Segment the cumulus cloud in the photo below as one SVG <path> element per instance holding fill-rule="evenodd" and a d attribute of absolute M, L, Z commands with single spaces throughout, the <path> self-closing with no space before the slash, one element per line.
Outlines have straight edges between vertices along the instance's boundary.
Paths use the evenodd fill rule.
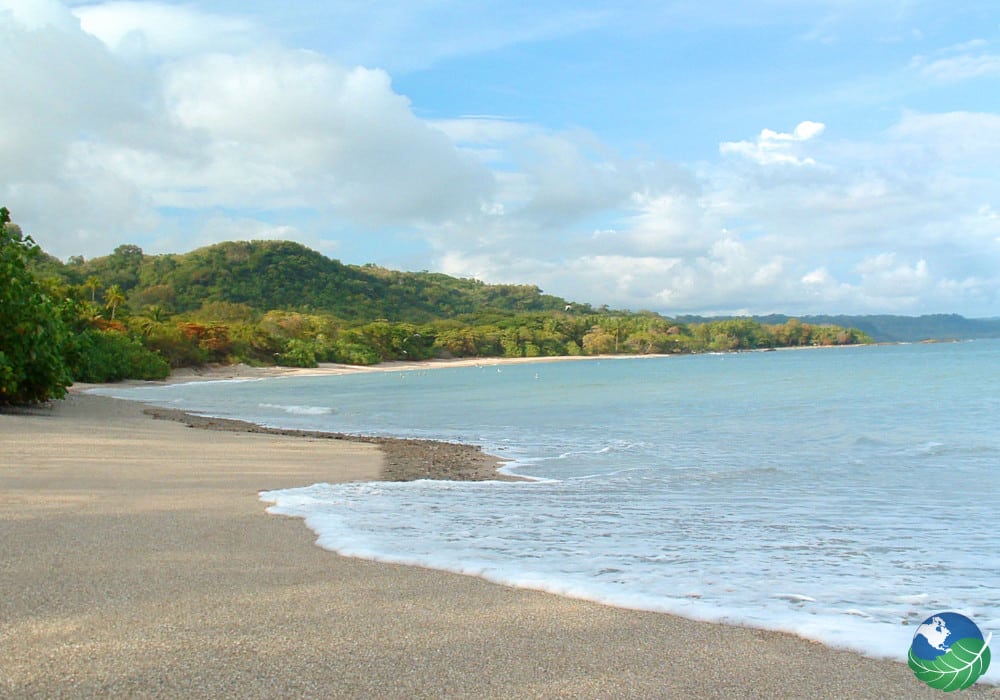
<path fill-rule="evenodd" d="M 490 172 L 470 156 L 459 151 L 445 135 L 415 117 L 407 100 L 393 91 L 388 75 L 379 69 L 345 68 L 307 51 L 265 50 L 236 56 L 213 54 L 177 63 L 165 71 L 164 94 L 168 117 L 178 128 L 203 140 L 201 176 L 195 183 L 225 203 L 256 201 L 277 206 L 325 203 L 364 222 L 380 223 L 404 220 L 433 220 L 477 210 L 493 186 Z"/>
<path fill-rule="evenodd" d="M 124 237 L 154 241 L 162 207 L 191 212 L 188 222 L 209 228 L 220 210 L 310 209 L 364 226 L 416 225 L 475 214 L 492 198 L 494 175 L 474 155 L 459 148 L 438 128 L 414 116 L 408 100 L 395 92 L 384 70 L 341 66 L 317 53 L 256 44 L 256 31 L 248 22 L 203 13 L 189 7 L 154 3 L 120 2 L 77 8 L 79 18 L 57 3 L 5 1 L 0 12 L 0 39 L 18 60 L 0 61 L 0 78 L 8 95 L 0 119 L 0 194 L 54 254 L 106 254 L 112 241 Z"/>
<path fill-rule="evenodd" d="M 77 19 L 60 3 L 37 0 L 27 2 L 4 0 L 0 5 L 0 43 L 4 48 L 4 60 L 0 61 L 0 82 L 4 89 L 4 108 L 0 113 L 0 196 L 31 233 L 51 246 L 56 237 L 75 238 L 91 249 L 103 249 L 130 227 L 146 219 L 142 194 L 132 184 L 98 162 L 87 161 L 88 145 L 110 139 L 127 138 L 145 118 L 143 102 L 146 96 L 144 72 L 117 63 L 97 39 L 81 31 Z"/>
<path fill-rule="evenodd" d="M 896 312 L 996 310 L 1000 283 L 1000 205 L 995 184 L 1000 175 L 1000 115 L 990 112 L 902 112 L 892 126 L 867 138 L 831 137 L 822 121 L 801 120 L 787 132 L 762 123 L 719 144 L 717 157 L 689 164 L 621 153 L 584 128 L 562 130 L 499 114 L 425 120 L 382 68 L 341 64 L 323 53 L 285 48 L 253 21 L 163 2 L 117 2 L 81 6 L 73 12 L 50 0 L 0 0 L 0 43 L 17 59 L 0 61 L 6 108 L 0 114 L 0 198 L 47 250 L 60 256 L 105 254 L 121 242 L 137 242 L 152 252 L 177 251 L 225 239 L 289 237 L 328 252 L 349 249 L 352 239 L 383 236 L 381 264 L 393 264 L 392 244 L 406 237 L 410 247 L 432 250 L 414 266 L 493 281 L 531 283 L 578 301 L 668 312 Z M 986 43 L 972 43 L 914 61 L 911 67 L 939 77 L 990 73 L 990 50 Z"/>
<path fill-rule="evenodd" d="M 952 310 L 963 304 L 986 310 L 995 302 L 1000 250 L 995 188 L 990 182 L 998 173 L 987 142 L 996 143 L 992 114 L 905 114 L 876 141 L 826 143 L 821 168 L 794 169 L 775 176 L 767 168 L 733 169 L 726 160 L 689 170 L 675 167 L 664 170 L 671 175 L 642 179 L 643 166 L 635 165 L 630 183 L 642 182 L 606 225 L 593 229 L 568 227 L 548 235 L 546 251 L 520 242 L 538 239 L 538 230 L 518 230 L 509 217 L 493 223 L 504 235 L 464 239 L 459 235 L 436 238 L 442 268 L 454 274 L 536 283 L 574 299 L 637 309 L 650 308 L 670 312 L 733 313 L 748 309 L 760 312 L 914 313 Z M 815 121 L 785 134 L 764 128 L 761 141 L 770 144 L 802 144 L 823 132 Z"/>
<path fill-rule="evenodd" d="M 798 155 L 801 150 L 798 145 L 822 134 L 826 127 L 822 122 L 804 121 L 799 123 L 791 133 L 777 132 L 766 128 L 762 130 L 756 141 L 723 142 L 720 146 L 720 153 L 738 155 L 762 165 L 783 164 L 800 166 L 815 164 L 815 159 Z"/>

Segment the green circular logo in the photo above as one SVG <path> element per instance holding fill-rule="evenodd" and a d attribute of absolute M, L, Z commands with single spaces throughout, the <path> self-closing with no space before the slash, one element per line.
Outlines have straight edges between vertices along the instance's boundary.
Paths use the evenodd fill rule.
<path fill-rule="evenodd" d="M 941 612 L 927 618 L 917 629 L 908 653 L 908 664 L 918 679 L 931 687 L 944 691 L 965 689 L 975 683 L 988 669 L 990 662 L 989 642 L 992 635 L 984 639 L 983 634 L 975 623 L 966 616 L 953 612 Z"/>

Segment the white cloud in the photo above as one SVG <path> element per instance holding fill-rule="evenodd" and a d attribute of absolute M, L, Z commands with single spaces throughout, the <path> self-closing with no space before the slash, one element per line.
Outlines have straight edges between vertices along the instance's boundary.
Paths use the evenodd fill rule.
<path fill-rule="evenodd" d="M 870 294 L 880 296 L 894 296 L 913 297 L 917 295 L 931 283 L 927 262 L 921 259 L 912 264 L 898 263 L 896 253 L 882 253 L 863 259 L 857 266 L 857 270 L 861 276 L 861 286 Z"/>
<path fill-rule="evenodd" d="M 11 23 L 29 31 L 36 31 L 51 27 L 64 31 L 73 29 L 77 24 L 73 17 L 58 0 L 0 0 L 0 19 L 4 24 Z"/>
<path fill-rule="evenodd" d="M 910 67 L 922 77 L 936 82 L 951 83 L 991 76 L 1000 76 L 1000 54 L 988 52 L 989 42 L 981 39 L 977 39 L 939 50 L 929 55 L 919 55 L 910 60 Z"/>
<path fill-rule="evenodd" d="M 270 46 L 241 50 L 256 38 L 250 23 L 202 14 L 188 7 L 153 3 L 111 3 L 78 9 L 83 23 L 116 50 L 139 34 L 157 61 L 125 51 L 114 52 L 80 27 L 80 21 L 59 5 L 22 3 L 0 15 L 0 41 L 21 60 L 0 62 L 0 81 L 6 87 L 5 109 L 0 116 L 0 194 L 18 218 L 38 233 L 46 248 L 57 255 L 105 253 L 117 237 L 148 238 L 162 222 L 157 207 L 191 211 L 190 222 L 210 228 L 217 210 L 311 209 L 364 226 L 431 223 L 477 214 L 492 198 L 493 174 L 471 154 L 459 149 L 441 130 L 418 119 L 383 70 L 343 67 L 315 53 Z"/>
<path fill-rule="evenodd" d="M 951 310 L 972 304 L 983 310 L 995 302 L 1000 255 L 995 178 L 1000 174 L 992 153 L 995 116 L 984 114 L 907 114 L 876 140 L 815 142 L 824 129 L 819 122 L 805 122 L 787 134 L 765 129 L 749 150 L 751 164 L 773 165 L 775 153 L 802 161 L 807 154 L 793 150 L 809 143 L 822 168 L 732 167 L 731 160 L 700 164 L 694 173 L 683 168 L 619 163 L 623 181 L 636 188 L 626 202 L 607 209 L 618 214 L 599 226 L 561 226 L 546 230 L 525 219 L 499 212 L 485 229 L 478 221 L 435 238 L 439 267 L 450 273 L 493 280 L 534 283 L 571 299 L 634 309 L 651 308 L 673 313 L 787 312 L 910 313 Z M 497 127 L 503 134 L 489 143 L 498 153 L 508 154 L 503 138 L 518 139 L 531 127 L 505 124 Z M 538 180 L 526 175 L 521 181 L 529 195 Z M 581 181 L 570 174 L 563 183 L 571 188 Z"/>
<path fill-rule="evenodd" d="M 78 7 L 74 11 L 85 31 L 97 37 L 113 51 L 126 54 L 166 56 L 174 57 L 209 51 L 228 51 L 248 49 L 260 40 L 259 34 L 252 23 L 245 19 L 202 12 L 192 6 L 171 5 L 158 2 L 141 2 L 121 1 Z"/>
<path fill-rule="evenodd" d="M 962 167 L 976 163 L 994 163 L 1000 154 L 1000 114 L 968 112 L 962 111 L 938 113 L 921 113 L 907 110 L 896 125 L 889 130 L 888 135 L 896 141 L 911 144 L 915 153 L 925 153 L 941 161 L 949 161 Z"/>
<path fill-rule="evenodd" d="M 824 122 L 803 120 L 786 133 L 757 124 L 732 135 L 760 132 L 753 139 L 721 141 L 717 152 L 692 166 L 619 152 L 587 129 L 559 129 L 521 119 L 482 115 L 428 120 L 395 88 L 387 70 L 342 64 L 322 53 L 284 48 L 263 30 L 267 22 L 205 12 L 192 5 L 118 1 L 69 10 L 55 2 L 0 0 L 0 42 L 16 60 L 0 61 L 6 108 L 0 114 L 0 199 L 50 253 L 101 255 L 123 242 L 137 242 L 157 253 L 232 238 L 291 237 L 328 252 L 351 250 L 355 241 L 372 238 L 385 262 L 407 256 L 392 247 L 431 248 L 436 259 L 416 259 L 416 266 L 494 281 L 529 282 L 574 300 L 671 313 L 718 311 L 848 312 L 995 311 L 1000 287 L 1000 116 L 994 112 L 902 112 L 893 126 L 871 136 L 850 138 L 833 113 Z M 910 77 L 921 71 L 969 75 L 990 65 L 989 45 L 978 41 L 914 60 Z M 417 63 L 476 50 L 462 38 L 412 59 Z M 508 23 L 492 34 L 497 45 L 536 36 Z M 440 5 L 426 2 L 414 10 L 425 22 Z M 376 30 L 377 44 L 412 24 Z M 583 10 L 571 31 L 585 30 L 588 14 Z M 330 12 L 370 12 L 359 3 Z M 545 24 L 540 35 L 561 35 L 555 25 Z"/>
<path fill-rule="evenodd" d="M 762 130 L 756 141 L 723 142 L 720 146 L 720 153 L 740 155 L 761 165 L 783 164 L 799 166 L 816 164 L 812 157 L 800 157 L 798 144 L 811 140 L 825 131 L 825 125 L 819 122 L 803 121 L 796 126 L 792 133 L 777 132 L 766 128 Z"/>
<path fill-rule="evenodd" d="M 945 82 L 954 82 L 987 76 L 1000 76 L 1000 55 L 994 54 L 986 54 L 975 56 L 965 56 L 936 60 L 921 67 L 920 72 L 926 77 Z"/>
<path fill-rule="evenodd" d="M 414 117 L 407 100 L 393 91 L 388 75 L 379 70 L 340 67 L 313 53 L 282 50 L 265 50 L 235 56 L 214 54 L 177 63 L 166 71 L 164 95 L 169 117 L 180 129 L 204 139 L 201 187 L 226 202 L 254 200 L 330 206 L 361 221 L 374 223 L 433 220 L 477 211 L 493 187 L 490 172 L 470 156 L 462 153 L 442 133 Z"/>
<path fill-rule="evenodd" d="M 5 2 L 0 5 L 0 40 L 5 56 L 0 62 L 0 83 L 4 90 L 4 108 L 0 112 L 0 198 L 38 239 L 60 254 L 58 239 L 77 239 L 86 250 L 109 250 L 108 246 L 131 227 L 153 218 L 143 204 L 143 193 L 100 163 L 81 159 L 89 144 L 128 137 L 144 119 L 145 74 L 115 61 L 100 42 L 80 30 L 78 21 L 66 8 L 55 2 Z"/>

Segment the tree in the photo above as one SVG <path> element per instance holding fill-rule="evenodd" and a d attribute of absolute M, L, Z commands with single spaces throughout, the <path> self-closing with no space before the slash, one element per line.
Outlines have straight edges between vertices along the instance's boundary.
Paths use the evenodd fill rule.
<path fill-rule="evenodd" d="M 30 236 L 23 236 L 17 226 L 9 226 L 9 212 L 4 206 L 0 211 L 0 404 L 26 404 L 61 398 L 72 381 L 64 357 L 69 334 L 57 308 L 27 268 L 28 260 L 39 254 L 39 249 Z"/>
<path fill-rule="evenodd" d="M 95 275 L 88 276 L 83 285 L 85 289 L 89 290 L 91 294 L 91 303 L 96 303 L 96 292 L 101 286 L 101 281 L 99 277 Z"/>
<path fill-rule="evenodd" d="M 105 291 L 105 305 L 111 312 L 110 320 L 115 321 L 115 314 L 118 307 L 125 303 L 126 299 L 122 289 L 117 285 L 113 285 Z"/>
<path fill-rule="evenodd" d="M 587 333 L 583 337 L 582 345 L 584 353 L 589 355 L 606 354 L 611 354 L 616 352 L 617 341 L 615 336 L 599 326 L 595 326 Z"/>

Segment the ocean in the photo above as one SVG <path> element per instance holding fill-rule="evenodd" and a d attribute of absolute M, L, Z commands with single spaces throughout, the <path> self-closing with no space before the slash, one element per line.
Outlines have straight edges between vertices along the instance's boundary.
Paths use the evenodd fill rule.
<path fill-rule="evenodd" d="M 904 660 L 917 625 L 932 613 L 956 610 L 974 619 L 985 633 L 1000 632 L 1000 554 L 996 535 L 1000 479 L 1000 340 L 498 365 L 484 359 L 480 366 L 101 389 L 102 393 L 210 415 L 244 419 L 269 426 L 468 442 L 509 461 L 505 469 L 532 481 L 314 484 L 260 494 L 271 513 L 303 517 L 325 548 L 350 556 L 425 566 L 619 606 L 795 633 L 809 639 L 875 656 Z M 1000 663 L 983 680 L 1000 683 Z"/>

